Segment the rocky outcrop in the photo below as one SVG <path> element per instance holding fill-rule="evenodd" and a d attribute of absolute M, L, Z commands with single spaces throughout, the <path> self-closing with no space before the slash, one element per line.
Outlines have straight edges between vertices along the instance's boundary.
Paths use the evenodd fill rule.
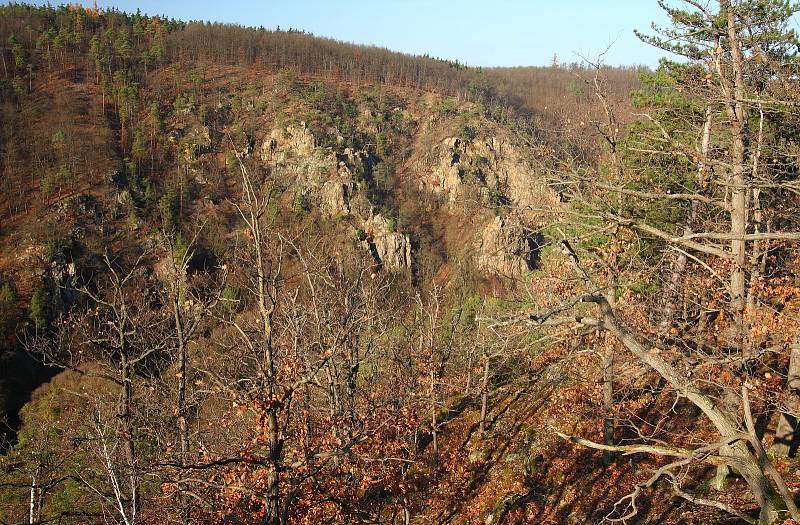
<path fill-rule="evenodd" d="M 308 157 L 314 154 L 316 147 L 316 140 L 313 134 L 303 121 L 298 126 L 291 125 L 283 129 L 274 129 L 262 145 L 261 154 L 261 161 L 282 163 L 293 156 L 298 157 Z"/>
<path fill-rule="evenodd" d="M 364 151 L 357 151 L 346 147 L 342 153 L 336 155 L 338 163 L 335 176 L 323 183 L 318 193 L 320 207 L 325 214 L 334 217 L 364 211 L 357 205 L 355 211 L 352 202 L 359 188 L 358 180 L 367 168 L 368 156 Z"/>
<path fill-rule="evenodd" d="M 364 223 L 364 229 L 368 236 L 366 243 L 378 263 L 384 268 L 391 271 L 410 271 L 412 263 L 412 256 L 411 241 L 409 236 L 401 233 L 395 232 L 391 221 L 378 214 Z"/>
<path fill-rule="evenodd" d="M 451 204 L 457 201 L 469 185 L 478 189 L 484 197 L 485 202 L 496 204 L 506 202 L 518 208 L 532 212 L 547 207 L 557 206 L 559 202 L 559 195 L 550 189 L 543 178 L 536 176 L 534 168 L 519 149 L 500 135 L 481 138 L 468 138 L 448 137 L 435 147 L 432 165 L 428 176 L 423 179 L 423 185 L 433 192 L 445 195 Z"/>
<path fill-rule="evenodd" d="M 260 157 L 262 161 L 280 169 L 283 175 L 293 179 L 295 183 L 314 193 L 324 189 L 325 194 L 323 201 L 335 197 L 331 186 L 325 187 L 328 182 L 337 178 L 355 191 L 356 180 L 365 172 L 368 157 L 366 153 L 347 148 L 341 153 L 336 153 L 333 149 L 319 147 L 313 134 L 303 121 L 298 125 L 291 125 L 283 129 L 273 129 L 262 144 L 260 152 Z M 335 206 L 337 213 L 341 210 L 341 206 Z M 348 200 L 346 194 L 343 199 Z M 340 193 L 337 188 L 335 193 Z"/>
<path fill-rule="evenodd" d="M 58 259 L 50 262 L 45 270 L 49 276 L 56 285 L 55 289 L 64 295 L 71 295 L 77 286 L 77 272 L 76 265 L 73 261 L 68 262 Z"/>
<path fill-rule="evenodd" d="M 538 214 L 536 210 L 552 210 L 560 206 L 560 195 L 547 184 L 547 180 L 536 172 L 535 168 L 526 156 L 517 146 L 510 142 L 494 136 L 485 146 L 496 154 L 491 165 L 500 186 L 507 199 L 530 218 Z"/>
<path fill-rule="evenodd" d="M 411 244 L 409 236 L 394 231 L 392 222 L 379 214 L 373 215 L 373 205 L 359 191 L 359 181 L 368 168 L 369 157 L 366 152 L 346 148 L 339 154 L 332 149 L 319 147 L 312 133 L 302 121 L 296 126 L 273 130 L 261 146 L 260 156 L 262 161 L 279 168 L 301 191 L 308 193 L 324 214 L 330 217 L 353 215 L 354 221 L 367 236 L 364 243 L 380 266 L 390 271 L 409 271 L 412 263 Z"/>
<path fill-rule="evenodd" d="M 177 127 L 170 133 L 169 140 L 174 143 L 178 141 L 184 158 L 187 162 L 192 162 L 198 159 L 199 156 L 211 150 L 212 144 L 212 133 L 209 127 L 201 125 L 197 126 L 193 125 L 189 125 L 183 128 Z"/>
<path fill-rule="evenodd" d="M 502 276 L 519 277 L 536 268 L 538 259 L 539 239 L 537 234 L 525 227 L 517 217 L 505 217 L 497 216 L 478 235 L 475 242 L 475 262 L 478 269 L 484 272 Z"/>
<path fill-rule="evenodd" d="M 464 141 L 455 137 L 449 137 L 433 148 L 433 156 L 434 160 L 428 175 L 422 179 L 422 185 L 432 192 L 444 195 L 450 204 L 455 203 L 461 195 L 469 182 L 485 182 L 485 176 L 477 170 L 473 170 L 470 165 L 473 158 L 469 157 Z"/>
<path fill-rule="evenodd" d="M 336 175 L 339 162 L 334 151 L 329 148 L 317 148 L 316 139 L 305 123 L 301 121 L 300 125 L 291 125 L 285 128 L 272 130 L 261 146 L 260 157 L 262 161 L 279 169 L 282 175 L 294 180 L 296 184 L 313 191 L 319 189 L 326 180 Z"/>
<path fill-rule="evenodd" d="M 319 206 L 323 213 L 331 217 L 347 215 L 353 212 L 351 203 L 359 188 L 358 179 L 364 175 L 368 162 L 368 153 L 346 148 L 340 154 L 329 148 L 318 147 L 314 135 L 302 121 L 299 125 L 291 125 L 283 129 L 272 130 L 260 149 L 260 160 L 279 169 L 281 174 L 288 179 L 304 193 L 310 195 L 314 203 Z"/>
<path fill-rule="evenodd" d="M 345 148 L 341 154 L 337 155 L 338 163 L 338 174 L 341 176 L 347 176 L 351 178 L 360 178 L 366 170 L 369 161 L 367 152 L 354 150 L 351 148 Z"/>
<path fill-rule="evenodd" d="M 436 145 L 427 160 L 429 167 L 421 181 L 422 186 L 442 196 L 453 214 L 459 212 L 463 198 L 474 202 L 476 198 L 487 208 L 494 208 L 500 213 L 511 211 L 511 215 L 492 217 L 474 237 L 475 261 L 478 269 L 485 273 L 518 278 L 536 267 L 538 244 L 533 225 L 540 224 L 561 205 L 559 195 L 548 186 L 544 178 L 536 174 L 535 163 L 531 160 L 535 152 L 529 148 L 516 145 L 503 129 L 495 129 L 481 135 L 466 127 L 461 136 L 445 138 Z"/>
<path fill-rule="evenodd" d="M 319 192 L 320 206 L 323 212 L 329 216 L 334 217 L 350 214 L 351 210 L 350 202 L 356 191 L 357 186 L 353 179 L 338 177 L 325 182 Z"/>

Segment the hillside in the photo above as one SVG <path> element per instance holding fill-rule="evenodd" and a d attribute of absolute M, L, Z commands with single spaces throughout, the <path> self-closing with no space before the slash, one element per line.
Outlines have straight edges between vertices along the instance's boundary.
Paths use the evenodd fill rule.
<path fill-rule="evenodd" d="M 5 6 L 0 32 L 4 43 L 3 112 L 3 190 L 0 196 L 0 232 L 6 246 L 30 247 L 31 251 L 2 252 L 4 270 L 18 300 L 26 304 L 35 291 L 48 256 L 36 246 L 56 245 L 69 230 L 58 210 L 75 198 L 95 197 L 103 201 L 133 183 L 150 192 L 148 203 L 137 202 L 133 210 L 116 210 L 132 216 L 143 210 L 150 225 L 160 227 L 157 203 L 177 185 L 190 183 L 173 175 L 189 168 L 181 158 L 186 152 L 163 139 L 183 133 L 186 123 L 174 119 L 178 129 L 168 134 L 163 121 L 173 115 L 201 112 L 200 119 L 214 118 L 220 127 L 209 132 L 201 121 L 200 131 L 214 134 L 213 154 L 226 155 L 224 135 L 234 123 L 240 141 L 264 141 L 262 125 L 278 127 L 271 119 L 288 117 L 272 107 L 287 100 L 309 115 L 290 116 L 296 124 L 308 117 L 317 127 L 330 124 L 327 104 L 345 102 L 338 112 L 370 112 L 373 123 L 359 123 L 370 130 L 352 130 L 347 142 L 359 141 L 368 166 L 388 153 L 376 154 L 376 137 L 385 118 L 392 118 L 393 102 L 406 104 L 435 88 L 439 95 L 417 110 L 414 120 L 431 111 L 457 121 L 420 135 L 420 140 L 442 140 L 445 127 L 483 126 L 479 117 L 508 122 L 539 111 L 541 119 L 554 119 L 544 128 L 531 123 L 537 141 L 560 147 L 555 116 L 507 97 L 492 94 L 486 72 L 428 58 L 407 56 L 379 49 L 361 48 L 294 32 L 272 32 L 127 15 L 61 8 L 47 10 L 20 5 Z M 395 181 L 413 170 L 405 156 L 412 154 L 412 139 L 401 129 L 394 129 L 396 148 L 379 168 L 382 187 L 367 190 L 379 194 L 375 207 L 392 206 Z M 218 190 L 219 181 L 193 185 L 194 199 L 227 197 L 227 189 Z M 190 162 L 217 177 L 232 166 L 207 156 Z M 412 224 L 406 219 L 407 233 L 434 236 L 429 221 Z M 267 84 L 259 85 L 264 75 L 282 92 L 280 100 L 263 96 Z M 244 117 L 243 96 L 262 110 L 258 119 Z M 541 105 L 560 96 L 550 83 L 546 96 L 534 97 Z M 417 155 L 428 155 L 434 144 L 420 144 Z M 358 124 L 353 114 L 339 115 L 350 127 Z M 394 79 L 385 72 L 400 70 L 412 76 Z M 233 56 L 222 51 L 249 47 L 253 50 Z M 391 221 L 405 220 L 395 208 L 389 211 Z M 557 82 L 574 84 L 576 76 L 570 74 Z M 131 242 L 139 236 L 135 232 L 121 237 Z M 105 233 L 99 233 L 97 244 L 106 243 Z M 224 108 L 220 93 L 229 94 Z M 131 181 L 129 172 L 134 164 L 136 173 Z"/>
<path fill-rule="evenodd" d="M 41 7 L 0 5 L 2 59 L 0 159 L 0 401 L 5 433 L 0 464 L 0 523 L 34 523 L 501 524 L 566 523 L 715 524 L 792 522 L 800 466 L 794 456 L 798 317 L 797 181 L 796 53 L 780 7 L 739 6 L 720 47 L 719 70 L 686 47 L 687 62 L 665 63 L 657 70 L 556 65 L 549 68 L 481 69 L 284 31 L 182 21 L 77 7 Z M 761 20 L 762 8 L 772 17 L 741 30 L 735 20 Z M 673 12 L 677 27 L 703 19 Z"/>

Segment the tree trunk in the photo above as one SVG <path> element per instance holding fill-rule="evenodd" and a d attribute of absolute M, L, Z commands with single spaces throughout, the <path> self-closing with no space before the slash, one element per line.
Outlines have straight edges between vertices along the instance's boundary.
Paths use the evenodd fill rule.
<path fill-rule="evenodd" d="M 752 311 L 755 305 L 756 299 L 756 287 L 760 279 L 763 274 L 760 270 L 760 266 L 762 241 L 754 241 L 750 259 L 750 266 L 751 272 L 746 305 L 747 311 Z M 765 116 L 763 108 L 759 105 L 759 126 L 756 147 L 753 157 L 752 172 L 752 177 L 757 178 L 760 166 L 760 162 L 763 146 L 764 122 Z M 751 194 L 754 224 L 754 233 L 758 233 L 761 231 L 763 222 L 763 212 L 760 199 L 761 197 L 761 188 L 753 188 Z"/>
<path fill-rule="evenodd" d="M 435 370 L 430 370 L 430 402 L 431 422 L 432 444 L 434 457 L 438 457 L 438 422 L 437 417 L 436 382 Z"/>
<path fill-rule="evenodd" d="M 186 398 L 186 383 L 187 363 L 186 346 L 184 334 L 184 327 L 179 304 L 180 299 L 177 287 L 173 292 L 173 309 L 178 349 L 178 397 L 177 402 L 178 426 L 180 449 L 180 456 L 179 461 L 181 468 L 185 467 L 188 454 L 188 432 Z M 189 524 L 189 514 L 188 499 L 185 492 L 186 488 L 183 483 L 179 483 L 178 488 L 181 510 L 181 523 L 185 525 Z M 175 275 L 176 284 L 179 276 Z"/>
<path fill-rule="evenodd" d="M 127 465 L 130 483 L 130 509 L 129 514 L 131 523 L 135 523 L 138 512 L 138 487 L 136 477 L 134 433 L 132 417 L 132 399 L 133 395 L 132 378 L 132 368 L 123 349 L 122 361 L 120 365 L 121 369 L 122 391 L 119 414 L 122 423 L 123 445 L 125 457 Z M 123 348 L 127 347 L 123 343 Z"/>
<path fill-rule="evenodd" d="M 280 478 L 281 458 L 280 443 L 277 412 L 276 408 L 271 408 L 268 417 L 269 447 L 269 455 L 270 471 L 268 475 L 266 491 L 267 501 L 267 506 L 265 516 L 265 525 L 281 525 L 280 502 Z"/>
<path fill-rule="evenodd" d="M 742 401 L 745 423 L 750 439 L 751 444 L 759 461 L 761 471 L 765 473 L 772 478 L 778 493 L 783 500 L 794 522 L 800 521 L 800 512 L 795 504 L 793 496 L 789 490 L 782 476 L 774 465 L 764 449 L 756 430 L 754 421 L 751 410 L 748 391 L 750 387 L 746 384 L 742 384 Z"/>
<path fill-rule="evenodd" d="M 623 345 L 640 360 L 649 366 L 666 380 L 676 392 L 690 401 L 705 415 L 716 428 L 722 438 L 732 438 L 740 435 L 738 424 L 733 416 L 722 411 L 714 400 L 701 392 L 676 369 L 658 355 L 651 352 L 620 324 L 613 310 L 604 297 L 596 296 L 592 299 L 599 304 L 603 317 L 603 326 L 618 338 Z M 720 448 L 720 455 L 729 458 L 729 464 L 737 469 L 747 483 L 761 510 L 759 520 L 759 524 L 766 525 L 774 522 L 777 516 L 772 496 L 773 490 L 758 461 L 742 441 L 735 441 Z"/>
<path fill-rule="evenodd" d="M 605 445 L 614 445 L 614 440 L 615 427 L 614 418 L 614 392 L 613 388 L 614 374 L 614 354 L 615 350 L 614 346 L 609 346 L 604 353 L 601 365 L 602 369 L 603 407 L 604 418 L 603 423 L 603 441 Z M 618 251 L 615 245 L 611 252 L 609 267 L 610 276 L 608 282 L 606 292 L 606 300 L 613 309 L 616 299 L 616 292 L 618 284 L 617 273 L 617 269 Z M 611 451 L 605 451 L 603 457 L 603 463 L 608 466 L 613 460 Z"/>
<path fill-rule="evenodd" d="M 800 409 L 800 345 L 794 345 L 791 350 L 787 382 L 787 389 L 788 393 L 787 402 L 788 411 L 780 414 L 779 420 L 775 435 L 775 440 L 770 450 L 773 454 L 783 456 L 788 456 L 792 450 L 792 445 L 797 435 L 797 419 L 795 415 Z"/>
<path fill-rule="evenodd" d="M 38 495 L 38 487 L 36 474 L 33 474 L 31 478 L 30 496 L 29 507 L 29 524 L 32 525 L 37 522 L 36 510 Z"/>
<path fill-rule="evenodd" d="M 664 336 L 668 334 L 678 310 L 678 299 L 680 295 L 687 262 L 687 255 L 681 250 L 676 257 L 673 263 L 664 305 L 663 319 L 659 325 L 659 335 Z M 706 110 L 701 142 L 701 158 L 698 164 L 697 185 L 698 189 L 703 186 L 705 179 L 705 160 L 708 154 L 712 127 L 712 107 L 707 105 Z M 693 199 L 689 206 L 689 211 L 684 228 L 684 236 L 691 235 L 697 222 L 699 202 Z"/>
<path fill-rule="evenodd" d="M 263 372 L 262 390 L 268 404 L 267 417 L 268 462 L 270 469 L 265 490 L 266 504 L 264 519 L 265 525 L 280 525 L 283 521 L 280 503 L 281 492 L 282 446 L 280 434 L 279 416 L 282 408 L 276 392 L 276 359 L 272 336 L 272 323 L 275 306 L 274 298 L 270 293 L 270 277 L 267 271 L 263 240 L 263 223 L 262 210 L 266 202 L 260 197 L 241 159 L 239 163 L 242 175 L 243 197 L 248 206 L 241 213 L 252 235 L 252 244 L 256 277 L 254 290 L 257 302 L 260 327 L 258 346 L 262 349 L 261 361 L 260 365 Z M 288 501 L 284 514 L 288 515 Z"/>
<path fill-rule="evenodd" d="M 746 279 L 746 242 L 740 238 L 747 233 L 747 200 L 748 190 L 745 161 L 747 148 L 746 144 L 748 129 L 747 117 L 742 101 L 745 97 L 745 84 L 743 74 L 743 59 L 737 32 L 735 10 L 731 5 L 730 0 L 723 0 L 720 5 L 727 14 L 727 31 L 733 77 L 733 94 L 727 89 L 727 106 L 733 134 L 731 153 L 731 192 L 730 233 L 734 237 L 731 241 L 732 265 L 730 281 L 731 293 L 731 306 L 733 317 L 733 325 L 731 333 L 731 341 L 735 347 L 743 349 Z"/>
<path fill-rule="evenodd" d="M 467 369 L 467 373 L 464 391 L 464 396 L 469 395 L 469 392 L 472 386 L 472 376 L 473 356 L 473 352 L 471 346 L 468 350 Z"/>
<path fill-rule="evenodd" d="M 490 357 L 488 354 L 484 354 L 484 366 L 482 383 L 481 388 L 481 401 L 480 424 L 479 430 L 482 438 L 485 434 L 486 420 L 488 409 L 489 380 L 490 374 Z"/>
<path fill-rule="evenodd" d="M 341 412 L 341 408 L 338 385 L 337 384 L 337 377 L 330 360 L 326 365 L 326 374 L 328 385 L 328 394 L 329 398 L 330 414 L 332 418 L 340 414 Z"/>
<path fill-rule="evenodd" d="M 603 384 L 603 408 L 604 412 L 603 429 L 603 441 L 605 445 L 614 445 L 614 412 L 613 389 L 613 369 L 614 355 L 613 348 L 608 348 L 605 353 L 602 360 Z M 613 454 L 609 451 L 605 451 L 603 455 L 603 464 L 608 465 L 612 462 Z"/>

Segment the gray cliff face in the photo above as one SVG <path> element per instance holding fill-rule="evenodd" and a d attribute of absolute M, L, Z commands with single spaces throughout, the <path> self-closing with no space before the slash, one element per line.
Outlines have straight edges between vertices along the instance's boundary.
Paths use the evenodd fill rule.
<path fill-rule="evenodd" d="M 559 196 L 549 188 L 543 178 L 537 174 L 534 167 L 519 148 L 500 134 L 485 137 L 470 139 L 451 137 L 445 139 L 434 147 L 434 161 L 429 173 L 422 181 L 423 186 L 436 193 L 444 195 L 450 204 L 455 203 L 463 194 L 468 185 L 476 186 L 486 198 L 495 199 L 499 196 L 529 215 L 545 206 L 559 206 Z"/>
<path fill-rule="evenodd" d="M 369 237 L 367 242 L 374 255 L 382 266 L 389 271 L 411 271 L 412 257 L 411 241 L 409 236 L 394 231 L 391 221 L 378 214 L 372 217 L 364 223 L 364 229 Z"/>
<path fill-rule="evenodd" d="M 263 162 L 271 164 L 291 180 L 298 191 L 308 194 L 324 215 L 331 218 L 350 216 L 356 228 L 364 231 L 368 236 L 365 245 L 381 267 L 389 271 L 410 271 L 412 264 L 412 254 L 410 236 L 395 231 L 391 221 L 373 212 L 374 206 L 367 198 L 357 179 L 359 174 L 363 174 L 368 167 L 368 153 L 346 148 L 340 154 L 329 148 L 318 147 L 311 131 L 302 123 L 296 126 L 273 130 L 261 146 L 260 157 Z"/>
<path fill-rule="evenodd" d="M 263 163 L 271 165 L 304 191 L 320 196 L 321 204 L 326 208 L 330 215 L 345 214 L 349 213 L 348 202 L 357 190 L 356 174 L 364 172 L 367 159 L 367 153 L 346 148 L 341 153 L 337 153 L 331 148 L 319 147 L 313 134 L 302 121 L 298 126 L 289 126 L 284 129 L 273 129 L 262 144 L 259 155 Z"/>
<path fill-rule="evenodd" d="M 337 160 L 336 175 L 325 181 L 318 192 L 318 200 L 323 213 L 331 217 L 355 214 L 363 216 L 364 212 L 357 204 L 355 198 L 359 191 L 359 184 L 357 180 L 357 174 L 366 172 L 368 161 L 368 155 L 364 152 L 354 150 L 346 147 L 342 153 L 336 155 Z"/>
<path fill-rule="evenodd" d="M 535 231 L 541 222 L 539 218 L 543 212 L 561 208 L 559 195 L 548 186 L 544 178 L 537 174 L 533 165 L 525 155 L 527 150 L 516 145 L 501 131 L 485 136 L 445 138 L 433 148 L 433 163 L 421 181 L 423 187 L 442 196 L 452 213 L 456 213 L 459 201 L 477 193 L 482 204 L 488 208 L 504 206 L 513 211 L 508 217 L 493 217 L 475 235 L 473 245 L 475 265 L 484 273 L 514 277 L 521 277 L 535 266 L 537 243 Z"/>
<path fill-rule="evenodd" d="M 315 138 L 303 121 L 297 126 L 289 126 L 283 129 L 274 129 L 263 143 L 261 150 L 261 159 L 265 162 L 285 163 L 287 159 L 294 157 L 301 158 L 307 158 L 312 157 L 315 152 L 316 146 Z"/>
<path fill-rule="evenodd" d="M 307 189 L 316 190 L 330 177 L 337 173 L 338 161 L 335 152 L 329 148 L 317 147 L 315 137 L 302 121 L 299 126 L 289 126 L 284 129 L 274 129 L 267 138 L 262 145 L 260 153 L 261 160 L 265 163 L 269 164 L 286 176 L 293 179 L 299 185 Z"/>
<path fill-rule="evenodd" d="M 319 192 L 320 207 L 327 216 L 334 217 L 350 214 L 351 210 L 350 202 L 354 195 L 357 189 L 356 183 L 351 179 L 338 177 L 327 181 L 323 184 Z"/>
<path fill-rule="evenodd" d="M 519 277 L 534 269 L 537 265 L 539 244 L 537 235 L 522 223 L 519 216 L 504 217 L 498 216 L 488 223 L 475 240 L 475 259 L 478 269 L 489 274 L 512 277 Z"/>
<path fill-rule="evenodd" d="M 484 273 L 519 278 L 535 267 L 538 245 L 535 232 L 541 210 L 550 211 L 560 206 L 559 197 L 536 172 L 528 148 L 516 145 L 504 129 L 492 129 L 481 135 L 475 133 L 441 139 L 430 146 L 418 146 L 418 153 L 426 160 L 412 167 L 412 183 L 435 195 L 439 195 L 450 214 L 462 213 L 461 200 L 478 198 L 486 209 L 507 210 L 487 220 L 485 214 L 476 215 L 478 227 L 470 246 L 477 267 Z M 374 211 L 381 203 L 370 202 L 363 175 L 369 171 L 370 157 L 367 152 L 346 148 L 340 151 L 320 146 L 311 130 L 303 123 L 272 130 L 260 147 L 260 159 L 277 170 L 329 218 L 349 217 L 355 233 L 360 229 L 368 236 L 364 244 L 382 268 L 391 271 L 410 271 L 413 257 L 410 236 L 395 230 L 393 222 Z"/>

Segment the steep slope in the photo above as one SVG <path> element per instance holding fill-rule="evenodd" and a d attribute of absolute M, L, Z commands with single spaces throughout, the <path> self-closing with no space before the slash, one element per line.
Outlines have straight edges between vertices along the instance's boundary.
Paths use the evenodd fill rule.
<path fill-rule="evenodd" d="M 560 118 L 517 103 L 493 90 L 490 75 L 454 64 L 363 49 L 295 34 L 269 33 L 67 8 L 37 10 L 13 5 L 0 26 L 0 35 L 17 34 L 34 75 L 20 67 L 3 78 L 4 190 L 0 284 L 12 291 L 3 334 L 14 364 L 30 353 L 54 367 L 43 371 L 25 357 L 31 376 L 10 385 L 22 394 L 5 403 L 12 432 L 3 464 L 2 517 L 18 522 L 28 510 L 32 493 L 41 518 L 73 523 L 99 522 L 108 511 L 118 471 L 140 480 L 144 522 L 179 521 L 180 509 L 191 506 L 196 522 L 259 522 L 265 512 L 267 420 L 276 403 L 257 388 L 243 393 L 235 385 L 258 383 L 267 375 L 240 353 L 257 305 L 252 278 L 263 266 L 278 272 L 274 281 L 287 288 L 276 314 L 275 341 L 288 354 L 280 370 L 296 380 L 303 361 L 288 349 L 319 354 L 319 376 L 307 382 L 299 418 L 288 412 L 281 447 L 292 454 L 280 468 L 292 484 L 280 494 L 302 522 L 525 523 L 596 519 L 613 504 L 614 490 L 584 504 L 568 497 L 595 486 L 581 479 L 582 458 L 557 463 L 565 449 L 545 428 L 550 422 L 597 423 L 594 404 L 576 401 L 569 412 L 551 401 L 570 396 L 569 386 L 544 377 L 550 358 L 533 339 L 505 354 L 478 338 L 476 311 L 484 301 L 501 313 L 514 309 L 511 292 L 528 287 L 544 262 L 542 227 L 565 206 L 552 176 L 561 155 L 576 144 L 553 130 Z M 127 358 L 96 341 L 111 323 L 100 295 L 123 267 L 135 286 L 116 295 L 131 299 L 131 322 L 148 321 L 146 356 L 121 377 Z M 214 311 L 196 328 L 189 371 L 179 367 L 176 335 L 165 328 L 183 313 L 189 318 L 199 302 L 181 288 L 196 279 L 209 289 L 221 282 Z M 268 225 L 268 257 L 284 257 L 259 265 L 245 255 L 254 235 L 243 215 L 249 183 L 265 201 L 258 214 Z M 177 455 L 179 418 L 190 422 L 192 471 Z M 197 506 L 175 495 L 185 472 L 195 485 Z M 596 478 L 598 494 L 633 470 L 621 467 L 617 477 Z M 32 393 L 18 428 L 14 416 L 34 386 L 58 374 Z M 271 64 L 264 49 L 289 43 Z M 360 67 L 347 68 L 362 51 L 369 56 Z M 400 63 L 417 72 L 391 77 Z M 26 24 L 39 30 L 38 38 L 18 32 Z M 175 261 L 188 253 L 185 269 L 177 270 Z M 190 399 L 190 408 L 176 406 L 179 396 Z M 290 489 L 307 496 L 292 501 Z M 118 498 L 135 507 L 137 497 Z"/>

